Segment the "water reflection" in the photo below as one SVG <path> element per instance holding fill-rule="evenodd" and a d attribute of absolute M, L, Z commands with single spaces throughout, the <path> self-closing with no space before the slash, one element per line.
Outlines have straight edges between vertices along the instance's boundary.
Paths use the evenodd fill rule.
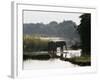
<path fill-rule="evenodd" d="M 78 67 L 78 65 L 73 64 L 67 61 L 63 61 L 58 58 L 59 59 L 55 59 L 43 60 L 35 60 L 29 59 L 24 61 L 23 64 L 25 70 L 39 69 L 50 69 L 63 68 L 69 68 Z"/>

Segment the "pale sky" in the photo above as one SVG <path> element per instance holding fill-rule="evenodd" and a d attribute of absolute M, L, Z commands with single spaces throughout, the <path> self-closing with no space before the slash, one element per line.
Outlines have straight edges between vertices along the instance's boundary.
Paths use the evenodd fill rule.
<path fill-rule="evenodd" d="M 80 20 L 79 16 L 83 14 L 81 13 L 66 13 L 68 12 L 64 13 L 54 12 L 50 12 L 36 11 L 24 11 L 24 16 L 23 14 L 24 18 L 23 16 L 24 20 L 24 23 L 42 23 L 47 24 L 51 22 L 51 21 L 55 21 L 59 23 L 59 22 L 63 22 L 64 20 L 68 21 L 66 20 L 70 20 L 74 21 L 78 26 L 80 24 Z"/>

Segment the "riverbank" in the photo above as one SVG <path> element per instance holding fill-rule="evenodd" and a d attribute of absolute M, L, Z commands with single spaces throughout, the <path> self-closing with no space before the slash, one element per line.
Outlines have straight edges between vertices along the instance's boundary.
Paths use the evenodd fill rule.
<path fill-rule="evenodd" d="M 57 58 L 58 58 L 63 61 L 68 61 L 72 63 L 73 64 L 75 64 L 81 66 L 91 66 L 91 59 L 90 55 L 83 55 L 79 57 L 67 58 L 65 58 L 58 56 L 51 57 L 49 54 L 45 53 L 44 54 L 42 53 L 40 54 L 36 53 L 35 55 L 29 54 L 24 54 L 23 56 L 23 60 L 29 60 L 27 59 L 38 60 L 48 60 L 52 58 L 56 59 Z"/>
<path fill-rule="evenodd" d="M 63 60 L 68 61 L 74 64 L 76 64 L 80 66 L 91 66 L 91 59 L 89 55 L 85 55 L 83 56 L 71 58 L 67 58 Z"/>
<path fill-rule="evenodd" d="M 49 60 L 51 58 L 49 54 L 42 54 L 38 55 L 23 55 L 23 60 L 33 59 L 34 60 Z"/>

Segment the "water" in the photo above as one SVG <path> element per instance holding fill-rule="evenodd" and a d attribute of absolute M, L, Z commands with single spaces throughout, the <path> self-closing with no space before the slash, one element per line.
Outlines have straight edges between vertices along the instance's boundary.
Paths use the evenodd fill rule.
<path fill-rule="evenodd" d="M 43 60 L 36 60 L 28 59 L 30 60 L 25 60 L 23 63 L 23 68 L 26 70 L 39 69 L 54 69 L 59 68 L 57 69 L 64 68 L 70 68 L 79 67 L 79 66 L 71 63 L 67 61 L 63 61 L 59 59 L 55 59 Z"/>
<path fill-rule="evenodd" d="M 60 60 L 60 58 L 52 59 L 52 58 L 48 60 L 35 60 L 29 59 L 24 61 L 23 64 L 23 68 L 27 70 L 38 69 L 53 69 L 56 68 L 54 69 L 59 68 L 69 68 L 78 67 L 80 66 L 71 63 L 67 61 Z M 69 58 L 77 56 L 77 57 L 81 56 L 81 51 L 79 50 L 64 50 L 63 55 L 64 58 Z M 30 53 L 25 53 L 23 54 L 34 55 L 32 54 L 36 55 L 43 54 L 48 54 L 48 52 L 32 52 Z M 58 46 L 56 55 L 60 56 L 61 55 L 61 51 L 59 47 Z"/>

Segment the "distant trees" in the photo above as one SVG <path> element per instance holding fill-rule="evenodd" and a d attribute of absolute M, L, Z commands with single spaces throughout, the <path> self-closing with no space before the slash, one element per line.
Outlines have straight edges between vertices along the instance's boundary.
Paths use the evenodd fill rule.
<path fill-rule="evenodd" d="M 38 35 L 45 37 L 45 36 L 52 37 L 62 37 L 62 38 L 71 40 L 72 39 L 77 39 L 77 41 L 80 41 L 79 37 L 80 39 L 78 32 L 76 31 L 76 27 L 77 27 L 76 23 L 71 20 L 67 20 L 69 21 L 65 20 L 61 22 L 51 21 L 51 22 L 47 24 L 41 23 L 27 23 L 23 24 L 23 34 L 26 35 L 33 35 L 33 34 L 37 36 Z"/>
<path fill-rule="evenodd" d="M 91 14 L 87 13 L 85 14 L 84 14 L 80 16 L 81 20 L 81 22 L 79 26 L 78 25 L 78 29 L 77 29 L 80 35 L 81 41 L 81 47 L 83 52 L 88 54 L 92 53 L 90 52 L 91 50 Z"/>

